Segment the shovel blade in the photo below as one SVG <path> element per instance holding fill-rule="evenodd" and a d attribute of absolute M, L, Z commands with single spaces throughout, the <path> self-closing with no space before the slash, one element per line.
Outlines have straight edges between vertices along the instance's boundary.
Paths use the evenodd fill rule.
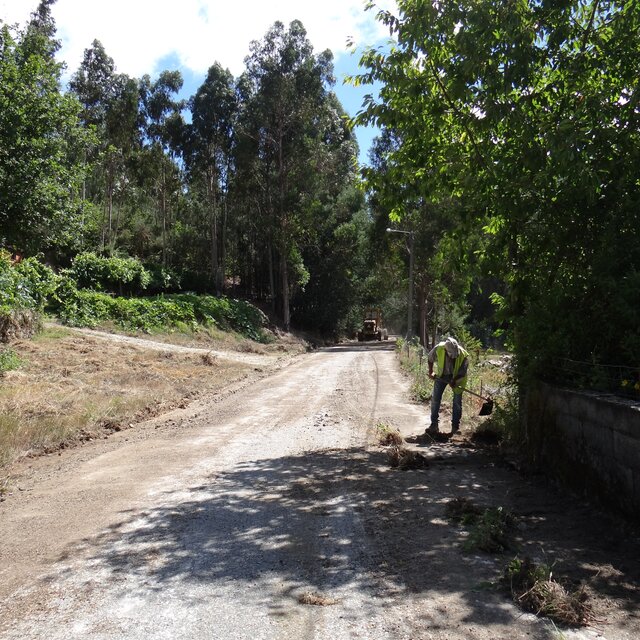
<path fill-rule="evenodd" d="M 494 403 L 493 400 L 488 400 L 483 403 L 479 415 L 482 416 L 486 416 L 491 414 L 493 410 Z"/>

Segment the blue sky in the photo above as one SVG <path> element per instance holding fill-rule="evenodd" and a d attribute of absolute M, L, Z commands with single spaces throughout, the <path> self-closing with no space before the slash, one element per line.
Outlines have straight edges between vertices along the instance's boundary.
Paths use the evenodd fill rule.
<path fill-rule="evenodd" d="M 217 0 L 72 0 L 57 0 L 52 9 L 62 46 L 59 56 L 67 65 L 69 74 L 78 68 L 84 51 L 94 39 L 99 39 L 115 62 L 117 71 L 136 77 L 146 74 L 153 76 L 165 69 L 180 69 L 185 80 L 184 91 L 185 97 L 192 95 L 204 79 L 208 68 L 217 61 L 237 76 L 243 71 L 243 59 L 248 53 L 251 40 L 260 39 L 276 19 L 288 24 L 293 18 L 303 21 L 316 53 L 328 48 L 333 51 L 337 82 L 334 89 L 347 112 L 352 116 L 360 109 L 364 95 L 372 91 L 371 87 L 354 87 L 343 85 L 344 75 L 357 73 L 358 55 L 352 55 L 347 48 L 347 40 L 351 38 L 359 49 L 379 44 L 388 40 L 388 33 L 375 19 L 375 11 L 364 11 L 364 0 L 323 0 L 322 4 L 294 0 L 236 0 L 232 2 Z M 23 24 L 39 0 L 0 0 L 0 21 Z M 360 162 L 365 162 L 375 130 L 358 129 L 356 133 L 360 147 Z M 376 0 L 380 9 L 395 9 L 395 0 Z"/>

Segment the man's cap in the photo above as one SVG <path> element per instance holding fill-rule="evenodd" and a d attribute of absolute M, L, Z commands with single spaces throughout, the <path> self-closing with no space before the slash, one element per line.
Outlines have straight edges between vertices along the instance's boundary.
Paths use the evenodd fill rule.
<path fill-rule="evenodd" d="M 459 345 L 455 338 L 449 337 L 445 340 L 444 347 L 446 352 L 450 357 L 455 359 L 458 355 L 459 351 Z"/>

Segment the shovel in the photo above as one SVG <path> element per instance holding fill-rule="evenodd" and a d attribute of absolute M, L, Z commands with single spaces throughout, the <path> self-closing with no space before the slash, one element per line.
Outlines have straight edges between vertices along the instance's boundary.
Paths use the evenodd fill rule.
<path fill-rule="evenodd" d="M 493 410 L 494 405 L 494 401 L 491 397 L 487 398 L 466 388 L 462 387 L 456 387 L 456 389 L 461 389 L 461 390 L 479 398 L 484 401 L 478 416 L 486 416 L 491 414 Z"/>

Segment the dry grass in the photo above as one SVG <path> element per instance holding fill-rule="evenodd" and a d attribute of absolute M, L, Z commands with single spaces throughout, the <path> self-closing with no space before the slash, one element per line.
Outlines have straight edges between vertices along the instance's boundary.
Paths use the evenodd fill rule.
<path fill-rule="evenodd" d="M 161 352 L 118 343 L 112 343 L 57 328 L 49 329 L 32 341 L 17 341 L 10 345 L 24 363 L 18 370 L 7 373 L 0 383 L 0 468 L 23 456 L 46 452 L 123 428 L 135 421 L 187 403 L 199 395 L 217 390 L 244 376 L 248 369 L 246 365 L 219 360 L 209 355 Z"/>
<path fill-rule="evenodd" d="M 217 358 L 212 352 L 208 352 L 206 353 L 201 355 L 201 359 L 204 364 L 208 366 L 213 366 L 217 364 Z"/>
<path fill-rule="evenodd" d="M 387 425 L 381 423 L 376 426 L 378 433 L 378 441 L 381 446 L 400 446 L 404 444 L 404 441 L 398 429 L 393 429 Z"/>
<path fill-rule="evenodd" d="M 544 616 L 562 624 L 575 627 L 580 626 L 586 626 L 593 618 L 592 610 L 588 600 L 588 596 L 583 588 L 570 592 L 559 582 L 554 579 L 551 568 L 543 565 L 537 565 L 528 558 L 521 560 L 517 557 L 508 566 L 504 574 L 503 581 L 509 588 L 515 602 L 525 610 L 539 616 Z"/>
<path fill-rule="evenodd" d="M 337 604 L 338 600 L 312 592 L 306 592 L 298 595 L 298 602 L 305 605 L 324 606 L 329 606 Z"/>
<path fill-rule="evenodd" d="M 266 344 L 257 343 L 236 333 L 223 331 L 215 327 L 200 327 L 196 330 L 187 332 L 175 331 L 159 333 L 127 332 L 111 323 L 105 323 L 98 328 L 102 330 L 129 335 L 134 337 L 183 346 L 202 348 L 210 348 L 216 350 L 236 351 L 242 353 L 266 354 L 283 353 L 294 354 L 307 352 L 308 344 L 303 340 L 298 338 L 292 334 L 282 333 L 272 335 L 272 341 Z"/>
<path fill-rule="evenodd" d="M 420 453 L 401 446 L 392 446 L 387 452 L 390 466 L 404 470 L 413 469 L 422 469 L 428 467 L 428 462 L 425 456 Z"/>

